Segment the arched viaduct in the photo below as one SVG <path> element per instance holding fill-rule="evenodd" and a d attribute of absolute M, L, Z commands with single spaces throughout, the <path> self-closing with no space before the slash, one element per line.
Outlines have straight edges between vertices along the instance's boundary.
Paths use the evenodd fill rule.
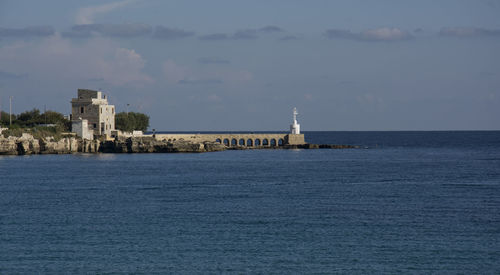
<path fill-rule="evenodd" d="M 158 140 L 162 140 L 173 141 L 182 140 L 194 142 L 218 142 L 228 147 L 249 147 L 253 148 L 272 147 L 277 147 L 287 145 L 298 145 L 305 144 L 304 136 L 303 134 L 271 133 L 233 134 L 227 133 L 222 133 L 218 134 L 156 134 L 155 137 Z"/>

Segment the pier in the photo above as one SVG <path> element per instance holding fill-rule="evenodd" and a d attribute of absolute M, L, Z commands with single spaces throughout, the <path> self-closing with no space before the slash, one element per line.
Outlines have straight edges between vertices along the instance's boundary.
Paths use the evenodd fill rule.
<path fill-rule="evenodd" d="M 278 147 L 288 145 L 302 145 L 306 143 L 303 134 L 275 133 L 263 133 L 237 134 L 223 133 L 219 134 L 213 133 L 215 134 L 157 134 L 153 135 L 156 140 L 173 142 L 182 140 L 196 143 L 209 142 L 216 142 L 222 144 L 228 148 L 243 147 L 261 148 L 264 147 Z"/>

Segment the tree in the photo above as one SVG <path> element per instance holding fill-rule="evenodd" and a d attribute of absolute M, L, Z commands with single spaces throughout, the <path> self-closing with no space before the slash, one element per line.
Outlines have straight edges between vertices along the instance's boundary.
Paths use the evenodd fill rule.
<path fill-rule="evenodd" d="M 69 131 L 71 126 L 71 122 L 66 119 L 63 114 L 53 111 L 46 111 L 45 113 L 41 114 L 39 110 L 35 108 L 30 111 L 26 111 L 18 115 L 12 114 L 12 128 L 31 128 L 38 127 L 44 124 L 55 124 L 56 128 L 56 131 Z M 0 120 L 0 125 L 5 126 L 9 126 L 10 124 L 9 114 L 3 111 L 2 110 Z"/>
<path fill-rule="evenodd" d="M 115 114 L 115 128 L 123 131 L 130 132 L 135 130 L 146 131 L 149 126 L 149 116 L 141 113 L 129 112 L 123 112 Z"/>
<path fill-rule="evenodd" d="M 42 122 L 41 120 L 38 124 L 55 124 L 64 131 L 70 131 L 71 129 L 71 121 L 67 120 L 64 116 L 63 114 L 53 111 L 46 111 L 45 113 L 41 115 Z"/>
<path fill-rule="evenodd" d="M 56 124 L 61 123 L 67 121 L 64 116 L 63 114 L 53 111 L 46 111 L 45 113 L 41 115 L 42 123 L 52 124 Z"/>
<path fill-rule="evenodd" d="M 9 113 L 2 111 L 1 110 L 0 117 L 0 124 L 2 127 L 9 126 L 10 121 L 9 114 Z M 16 118 L 16 116 L 14 115 L 12 115 L 12 119 L 15 120 Z"/>
<path fill-rule="evenodd" d="M 26 111 L 18 115 L 16 120 L 16 124 L 18 124 L 22 127 L 32 127 L 36 125 L 37 124 L 39 124 L 42 119 L 40 112 L 38 109 L 34 108 L 34 109 L 30 111 Z"/>

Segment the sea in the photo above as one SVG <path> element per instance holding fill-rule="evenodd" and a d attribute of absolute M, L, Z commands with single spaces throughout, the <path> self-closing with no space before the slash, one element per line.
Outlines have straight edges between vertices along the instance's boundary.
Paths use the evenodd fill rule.
<path fill-rule="evenodd" d="M 304 132 L 309 143 L 358 145 L 359 149 L 277 150 L 240 150 L 195 154 L 97 154 L 0 156 L 0 274 L 289 274 L 500 274 L 500 131 L 431 131 L 397 132 Z"/>

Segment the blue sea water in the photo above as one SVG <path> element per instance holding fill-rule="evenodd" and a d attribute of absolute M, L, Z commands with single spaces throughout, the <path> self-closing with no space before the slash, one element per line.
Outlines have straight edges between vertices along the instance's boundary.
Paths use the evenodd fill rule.
<path fill-rule="evenodd" d="M 306 132 L 306 139 L 312 143 L 357 144 L 363 149 L 331 150 L 255 150 L 192 154 L 91 154 L 0 157 L 0 274 L 109 273 L 168 273 L 183 274 L 228 273 L 295 274 L 299 273 L 384 274 L 500 274 L 500 131 L 476 132 Z"/>

